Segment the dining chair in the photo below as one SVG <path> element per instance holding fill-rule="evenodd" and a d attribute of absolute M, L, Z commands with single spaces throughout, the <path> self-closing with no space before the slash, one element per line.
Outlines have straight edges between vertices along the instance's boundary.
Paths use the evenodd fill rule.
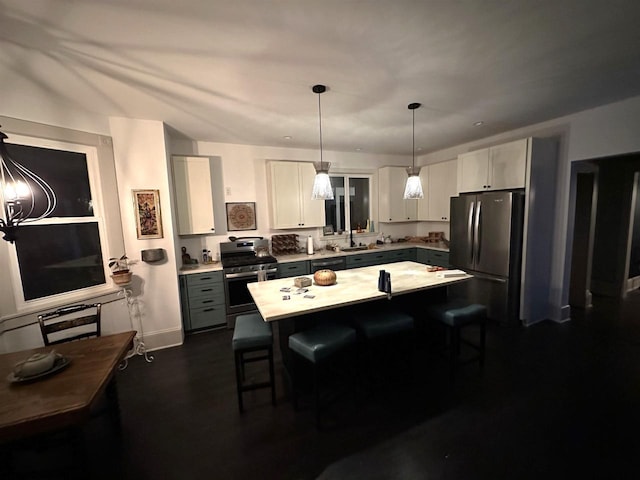
<path fill-rule="evenodd" d="M 44 314 L 38 315 L 38 319 L 45 346 L 53 345 L 85 338 L 101 336 L 101 303 L 94 304 L 82 304 L 63 307 L 52 312 Z"/>
<path fill-rule="evenodd" d="M 45 346 L 53 345 L 93 337 L 101 337 L 101 303 L 82 304 L 67 306 L 45 314 L 39 315 L 38 318 Z M 118 400 L 116 377 L 114 376 L 108 384 L 104 393 L 104 399 L 92 408 L 91 415 L 95 417 L 108 412 L 118 430 L 120 426 L 120 412 Z"/>
<path fill-rule="evenodd" d="M 7 451 L 4 460 L 11 479 L 13 474 L 17 478 L 66 478 L 71 477 L 86 478 L 87 466 L 87 453 L 82 428 L 70 427 L 53 432 L 37 435 L 20 442 L 13 443 Z M 101 336 L 101 303 L 66 306 L 45 314 L 38 315 L 38 320 L 45 346 L 49 346 L 81 339 Z M 119 409 L 117 403 L 117 391 L 114 377 L 107 386 L 103 400 L 91 408 L 92 418 L 108 412 L 119 429 Z M 51 459 L 51 462 L 25 462 L 24 458 L 42 458 Z"/>

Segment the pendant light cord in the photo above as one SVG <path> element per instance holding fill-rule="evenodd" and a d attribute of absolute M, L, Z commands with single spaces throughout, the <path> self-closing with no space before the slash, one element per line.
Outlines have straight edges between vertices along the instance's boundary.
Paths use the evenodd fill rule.
<path fill-rule="evenodd" d="M 415 170 L 415 109 L 412 109 L 412 174 Z"/>
<path fill-rule="evenodd" d="M 408 105 L 408 109 L 412 110 L 412 163 L 411 174 L 413 175 L 415 172 L 415 110 L 422 105 L 419 103 L 412 103 Z"/>
<path fill-rule="evenodd" d="M 322 171 L 323 161 L 323 151 L 322 130 L 322 125 L 321 104 L 321 93 L 318 93 L 318 101 L 319 123 L 319 128 L 320 150 L 320 168 Z"/>

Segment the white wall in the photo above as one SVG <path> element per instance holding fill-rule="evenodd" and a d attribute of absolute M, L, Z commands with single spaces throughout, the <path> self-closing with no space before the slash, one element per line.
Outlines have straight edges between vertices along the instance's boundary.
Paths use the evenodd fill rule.
<path fill-rule="evenodd" d="M 212 251 L 212 255 L 219 251 L 219 243 L 228 241 L 228 235 L 241 236 L 260 236 L 269 237 L 276 234 L 299 234 L 301 239 L 305 239 L 308 235 L 314 236 L 317 247 L 323 245 L 320 229 L 282 230 L 274 230 L 269 227 L 269 208 L 266 175 L 266 161 L 272 160 L 319 161 L 318 150 L 227 144 L 211 142 L 194 142 L 171 138 L 171 153 L 175 155 L 195 155 L 217 157 L 222 159 L 224 198 L 225 202 L 256 202 L 257 230 L 225 233 L 226 217 L 216 216 L 216 231 L 220 234 L 197 237 L 180 237 L 180 246 L 185 246 L 190 256 L 198 256 L 204 247 Z M 330 173 L 370 173 L 373 177 L 373 218 L 377 220 L 377 168 L 388 165 L 407 166 L 411 163 L 408 156 L 379 155 L 372 154 L 324 151 L 323 161 L 331 162 Z M 375 225 L 377 231 L 383 231 L 394 238 L 415 235 L 417 227 L 415 223 Z"/>
<path fill-rule="evenodd" d="M 148 349 L 180 344 L 183 338 L 174 239 L 174 218 L 170 203 L 169 160 L 165 138 L 165 127 L 163 122 L 113 117 L 109 121 L 112 135 L 125 249 L 129 258 L 139 260 L 132 268 L 134 275 L 133 292 L 139 306 L 140 315 L 145 335 L 144 340 Z M 133 189 L 158 189 L 160 193 L 160 203 L 164 237 L 160 239 L 138 239 L 135 224 L 135 214 L 132 193 Z M 141 261 L 141 249 L 164 248 L 167 258 L 166 262 L 150 264 Z M 111 256 L 117 256 L 123 252 L 111 252 Z"/>
<path fill-rule="evenodd" d="M 554 228 L 554 238 L 552 270 L 552 291 L 550 301 L 553 310 L 549 314 L 552 319 L 561 320 L 568 317 L 569 312 L 568 303 L 572 233 L 569 229 L 571 224 L 569 218 L 571 205 L 569 201 L 571 188 L 570 167 L 572 161 L 599 158 L 640 151 L 640 97 L 634 97 L 629 99 L 538 124 L 532 125 L 418 157 L 418 164 L 423 165 L 456 158 L 458 154 L 515 139 L 533 136 L 556 136 L 560 139 L 555 217 L 550 219 L 549 228 Z"/>

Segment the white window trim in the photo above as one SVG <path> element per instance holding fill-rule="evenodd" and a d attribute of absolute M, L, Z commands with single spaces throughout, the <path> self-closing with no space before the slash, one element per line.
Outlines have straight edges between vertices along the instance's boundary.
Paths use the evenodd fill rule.
<path fill-rule="evenodd" d="M 373 220 L 373 190 L 374 186 L 373 179 L 373 175 L 369 173 L 360 173 L 352 171 L 329 171 L 329 177 L 342 177 L 344 180 L 344 186 L 345 192 L 350 192 L 351 188 L 350 182 L 350 178 L 367 178 L 369 183 L 369 219 Z M 345 225 L 351 225 L 351 215 L 349 202 L 345 202 Z M 345 231 L 349 231 L 346 227 Z"/>
<path fill-rule="evenodd" d="M 108 241 L 108 235 L 104 220 L 103 197 L 99 173 L 99 168 L 97 148 L 93 146 L 65 142 L 12 134 L 6 144 L 15 144 L 81 153 L 86 156 L 89 181 L 94 216 L 78 218 L 73 217 L 46 219 L 30 223 L 34 225 L 55 224 L 65 224 L 72 220 L 76 223 L 85 222 L 97 222 L 104 265 L 105 283 L 98 285 L 27 301 L 24 296 L 15 245 L 11 244 L 9 250 L 9 265 L 13 294 L 16 307 L 16 313 L 21 314 L 58 307 L 63 304 L 81 301 L 87 298 L 112 292 L 113 288 L 109 281 L 110 272 L 105 258 Z M 16 161 L 21 161 L 18 157 Z"/>

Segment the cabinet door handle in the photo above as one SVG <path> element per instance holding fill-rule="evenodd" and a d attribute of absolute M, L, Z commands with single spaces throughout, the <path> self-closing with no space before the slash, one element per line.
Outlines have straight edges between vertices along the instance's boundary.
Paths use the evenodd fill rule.
<path fill-rule="evenodd" d="M 202 289 L 199 291 L 204 292 L 208 292 L 213 291 L 213 288 L 209 288 L 207 289 Z"/>
<path fill-rule="evenodd" d="M 213 308 L 207 308 L 209 309 L 204 309 L 203 312 L 208 312 L 216 310 Z"/>
<path fill-rule="evenodd" d="M 212 300 L 206 300 L 201 302 L 201 303 L 206 304 L 211 303 L 214 301 Z"/>

